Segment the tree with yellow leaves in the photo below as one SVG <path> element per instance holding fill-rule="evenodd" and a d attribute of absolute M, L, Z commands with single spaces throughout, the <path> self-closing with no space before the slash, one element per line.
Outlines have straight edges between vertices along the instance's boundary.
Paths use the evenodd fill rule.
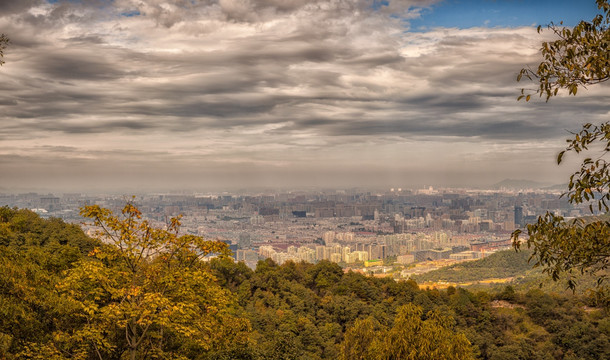
<path fill-rule="evenodd" d="M 341 349 L 341 359 L 346 360 L 433 360 L 437 359 L 456 360 L 469 360 L 474 359 L 472 346 L 464 334 L 454 330 L 455 321 L 452 317 L 444 314 L 438 309 L 428 312 L 426 320 L 422 320 L 423 311 L 420 306 L 410 303 L 399 308 L 392 328 L 388 329 L 376 322 L 371 318 L 357 320 L 353 326 L 347 330 Z"/>
<path fill-rule="evenodd" d="M 245 341 L 249 325 L 247 321 L 232 314 L 233 298 L 230 292 L 220 287 L 201 257 L 211 254 L 227 255 L 229 251 L 226 244 L 218 241 L 207 241 L 194 235 L 180 235 L 180 218 L 172 218 L 166 229 L 155 228 L 147 221 L 133 203 L 127 202 L 120 217 L 96 205 L 82 208 L 81 215 L 92 220 L 98 231 L 97 235 L 106 245 L 94 249 L 88 258 L 80 261 L 66 273 L 58 288 L 62 296 L 62 310 L 71 315 L 71 323 L 62 325 L 54 334 L 52 343 L 32 346 L 24 352 L 24 356 L 34 358 L 110 359 L 189 358 L 230 342 Z"/>

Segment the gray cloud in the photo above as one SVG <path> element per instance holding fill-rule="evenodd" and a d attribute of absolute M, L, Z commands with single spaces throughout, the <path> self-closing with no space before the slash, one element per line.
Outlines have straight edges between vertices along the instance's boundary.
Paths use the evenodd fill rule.
<path fill-rule="evenodd" d="M 274 176 L 291 181 L 319 178 L 375 178 L 361 168 L 381 170 L 400 164 L 390 177 L 399 179 L 414 171 L 436 173 L 434 167 L 448 167 L 448 172 L 480 172 L 477 167 L 493 168 L 499 156 L 514 157 L 513 169 L 498 169 L 498 176 L 516 168 L 549 173 L 557 148 L 540 147 L 540 143 L 561 145 L 567 129 L 575 129 L 585 120 L 603 119 L 607 111 L 607 86 L 575 98 L 563 98 L 553 102 L 517 103 L 516 73 L 523 65 L 536 63 L 539 39 L 533 29 L 436 29 L 421 33 L 406 32 L 409 18 L 416 17 L 420 8 L 435 1 L 393 1 L 374 9 L 371 1 L 325 0 L 280 0 L 156 1 L 118 0 L 50 3 L 36 2 L 0 2 L 0 26 L 13 40 L 6 54 L 7 63 L 0 70 L 0 154 L 7 169 L 0 181 L 17 184 L 20 177 L 42 174 L 54 163 L 66 174 L 95 178 L 102 171 L 114 172 L 113 163 L 124 161 L 124 170 L 149 166 L 187 176 L 208 177 L 221 184 L 241 172 L 262 181 Z M 549 157 L 548 167 L 527 165 L 536 155 Z M 217 176 L 189 170 L 193 167 L 218 172 Z M 443 158 L 438 156 L 449 142 L 453 146 Z M 112 184 L 119 184 L 120 175 L 114 174 Z M 25 158 L 32 169 L 23 169 Z"/>
<path fill-rule="evenodd" d="M 41 0 L 22 0 L 18 1 L 10 0 L 0 0 L 0 14 L 8 15 L 18 13 L 22 13 L 28 10 L 34 6 L 42 4 L 44 2 Z"/>
<path fill-rule="evenodd" d="M 39 61 L 39 69 L 45 76 L 59 81 L 66 80 L 106 81 L 120 78 L 124 76 L 123 72 L 112 64 L 101 59 L 99 55 L 90 54 L 88 53 L 66 52 L 61 54 L 44 54 L 44 60 Z"/>
<path fill-rule="evenodd" d="M 386 15 L 404 16 L 409 17 L 413 13 L 417 14 L 419 10 L 412 7 L 424 7 L 439 1 L 437 0 L 416 0 L 412 1 L 398 0 L 391 0 L 384 3 L 368 0 L 211 0 L 194 2 L 183 0 L 177 0 L 170 2 L 160 0 L 138 1 L 123 0 L 118 2 L 122 11 L 133 14 L 140 14 L 155 20 L 157 24 L 167 27 L 197 19 L 202 16 L 211 17 L 232 22 L 258 23 L 272 20 L 279 16 L 286 16 L 296 13 L 316 14 L 326 20 L 349 14 L 369 13 L 374 10 L 378 13 Z"/>

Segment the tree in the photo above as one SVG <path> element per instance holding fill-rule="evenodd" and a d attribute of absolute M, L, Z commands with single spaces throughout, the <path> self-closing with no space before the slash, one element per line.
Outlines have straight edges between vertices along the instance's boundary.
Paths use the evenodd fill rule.
<path fill-rule="evenodd" d="M 366 360 L 375 357 L 373 349 L 371 345 L 375 339 L 380 326 L 373 318 L 370 317 L 365 319 L 357 319 L 352 327 L 345 332 L 344 340 L 341 346 L 341 360 Z"/>
<path fill-rule="evenodd" d="M 0 208 L 0 273 L 0 359 L 13 359 L 28 343 L 47 343 L 63 315 L 61 308 L 62 302 L 56 288 L 61 279 L 61 273 L 70 268 L 100 243 L 87 236 L 78 225 L 68 224 L 57 218 L 43 219 L 33 212 L 25 209 L 17 210 L 5 206 Z"/>
<path fill-rule="evenodd" d="M 0 66 L 4 64 L 5 62 L 3 59 L 4 55 L 4 51 L 8 45 L 9 41 L 9 38 L 4 34 L 0 34 Z"/>
<path fill-rule="evenodd" d="M 610 5 L 607 0 L 595 0 L 601 13 L 590 22 L 582 21 L 571 30 L 551 23 L 548 27 L 560 38 L 552 42 L 543 42 L 540 51 L 544 58 L 535 72 L 528 68 L 522 69 L 517 78 L 518 82 L 524 76 L 539 83 L 536 92 L 540 97 L 545 96 L 547 101 L 558 94 L 560 89 L 567 89 L 569 95 L 576 95 L 579 88 L 607 81 L 610 77 Z M 606 305 L 610 305 L 610 290 L 606 281 L 608 267 L 610 259 L 610 223 L 607 218 L 599 217 L 581 218 L 567 222 L 563 217 L 549 213 L 539 217 L 537 223 L 527 225 L 527 247 L 535 249 L 530 258 L 556 281 L 562 275 L 567 274 L 569 287 L 574 289 L 576 285 L 572 272 L 589 273 L 594 274 L 598 279 L 596 291 L 599 300 Z M 595 159 L 587 157 L 582 163 L 580 169 L 571 175 L 565 195 L 572 204 L 588 203 L 591 212 L 599 211 L 608 212 L 610 197 L 610 166 L 604 158 L 610 151 L 610 123 L 606 122 L 598 125 L 587 123 L 567 141 L 568 145 L 557 157 L 557 162 L 562 163 L 565 154 L 571 152 L 579 154 L 597 146 L 602 146 L 602 155 Z M 522 244 L 518 241 L 522 231 L 518 230 L 513 233 L 514 247 L 518 250 Z M 522 89 L 520 99 L 530 100 L 531 96 Z"/>
<path fill-rule="evenodd" d="M 455 332 L 453 328 L 455 322 L 453 318 L 444 314 L 438 309 L 428 312 L 426 320 L 422 320 L 423 310 L 418 306 L 410 303 L 398 308 L 397 314 L 392 328 L 377 330 L 378 325 L 372 319 L 360 320 L 356 321 L 353 327 L 347 330 L 342 347 L 342 359 L 413 360 L 431 360 L 435 359 L 462 360 L 474 359 L 471 345 L 464 334 Z"/>
<path fill-rule="evenodd" d="M 155 228 L 147 221 L 141 219 L 141 212 L 129 201 L 122 210 L 122 216 L 116 216 L 109 210 L 96 205 L 83 207 L 80 215 L 93 220 L 93 225 L 99 228 L 97 235 L 106 245 L 93 249 L 87 258 L 79 261 L 64 274 L 64 280 L 57 286 L 61 294 L 63 311 L 72 315 L 73 321 L 60 327 L 53 335 L 54 341 L 43 345 L 32 344 L 23 356 L 38 358 L 117 359 L 126 357 L 132 360 L 150 358 L 186 358 L 233 341 L 239 342 L 249 327 L 249 322 L 232 315 L 231 310 L 234 300 L 229 291 L 220 287 L 201 257 L 214 253 L 226 256 L 229 251 L 225 243 L 205 240 L 194 235 L 180 235 L 180 218 L 172 218 L 166 229 Z"/>

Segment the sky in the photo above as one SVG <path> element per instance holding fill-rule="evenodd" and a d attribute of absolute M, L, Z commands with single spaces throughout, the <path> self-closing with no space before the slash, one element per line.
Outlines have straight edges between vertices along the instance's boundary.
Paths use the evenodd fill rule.
<path fill-rule="evenodd" d="M 534 85 L 515 82 L 518 71 L 525 66 L 534 66 L 541 60 L 538 51 L 541 41 L 552 39 L 550 32 L 536 33 L 536 25 L 562 21 L 570 26 L 597 13 L 595 1 L 447 0 L 172 0 L 86 0 L 80 1 L 0 0 L 0 31 L 11 38 L 0 72 L 0 192 L 46 191 L 73 192 L 207 191 L 250 188 L 357 187 L 486 186 L 507 178 L 532 180 L 552 184 L 565 183 L 576 162 L 556 166 L 555 158 L 570 131 L 578 130 L 582 123 L 608 120 L 609 87 L 594 86 L 576 96 L 561 95 L 549 101 L 516 102 L 520 88 Z"/>

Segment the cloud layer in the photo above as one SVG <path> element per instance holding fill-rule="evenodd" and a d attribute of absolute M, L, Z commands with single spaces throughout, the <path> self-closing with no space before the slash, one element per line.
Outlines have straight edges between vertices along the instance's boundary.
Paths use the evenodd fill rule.
<path fill-rule="evenodd" d="M 560 150 L 565 132 L 583 122 L 603 119 L 608 114 L 606 88 L 592 89 L 587 95 L 552 102 L 517 103 L 516 73 L 523 65 L 536 63 L 540 37 L 533 28 L 491 28 L 411 30 L 408 22 L 435 1 L 299 0 L 137 1 L 133 0 L 62 2 L 29 1 L 0 1 L 0 30 L 12 39 L 0 72 L 0 180 L 6 190 L 38 187 L 70 189 L 159 189 L 293 185 L 366 186 L 437 184 L 477 184 L 521 176 L 550 182 L 567 171 L 553 166 L 553 154 Z"/>

